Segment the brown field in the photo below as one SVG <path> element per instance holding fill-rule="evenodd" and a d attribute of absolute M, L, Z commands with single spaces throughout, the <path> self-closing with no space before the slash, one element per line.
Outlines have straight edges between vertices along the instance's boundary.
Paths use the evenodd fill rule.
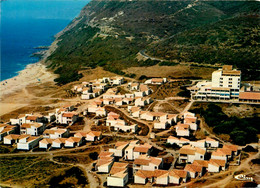
<path fill-rule="evenodd" d="M 124 72 L 129 73 L 133 73 L 137 75 L 136 78 L 138 78 L 142 75 L 146 75 L 148 77 L 168 77 L 173 78 L 192 77 L 201 77 L 204 79 L 210 79 L 212 72 L 216 69 L 211 68 L 199 67 L 194 67 L 182 65 L 170 66 L 164 66 L 154 65 L 156 66 L 144 67 L 131 67 L 125 70 L 124 71 Z"/>
<path fill-rule="evenodd" d="M 184 80 L 182 81 L 175 81 L 166 83 L 160 86 L 153 86 L 153 88 L 152 88 L 154 92 L 151 94 L 151 98 L 155 99 L 159 99 L 160 100 L 164 99 L 168 97 L 178 97 L 177 94 L 183 89 L 180 89 L 180 86 L 186 85 L 191 83 L 190 82 L 189 80 Z"/>

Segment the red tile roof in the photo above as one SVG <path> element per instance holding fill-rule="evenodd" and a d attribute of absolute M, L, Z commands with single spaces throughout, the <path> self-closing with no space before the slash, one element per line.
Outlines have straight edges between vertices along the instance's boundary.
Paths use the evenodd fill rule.
<path fill-rule="evenodd" d="M 245 99 L 250 100 L 260 100 L 260 92 L 240 92 L 239 95 L 239 99 L 244 99 L 247 100 Z"/>

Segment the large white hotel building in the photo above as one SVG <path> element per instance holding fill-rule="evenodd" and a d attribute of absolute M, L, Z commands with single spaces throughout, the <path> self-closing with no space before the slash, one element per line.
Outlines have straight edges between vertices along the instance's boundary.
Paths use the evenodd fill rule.
<path fill-rule="evenodd" d="M 195 100 L 206 100 L 210 99 L 217 100 L 222 100 L 239 99 L 239 94 L 241 83 L 241 71 L 232 68 L 232 65 L 224 65 L 223 68 L 213 72 L 212 75 L 212 80 L 211 82 L 207 81 L 198 82 L 195 86 L 188 88 L 191 92 L 191 97 Z"/>

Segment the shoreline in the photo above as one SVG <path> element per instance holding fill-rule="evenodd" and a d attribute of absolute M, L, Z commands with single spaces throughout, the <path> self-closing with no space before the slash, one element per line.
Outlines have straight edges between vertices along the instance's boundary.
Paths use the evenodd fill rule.
<path fill-rule="evenodd" d="M 3 101 L 3 97 L 7 95 L 9 95 L 20 90 L 21 90 L 30 84 L 41 84 L 47 82 L 52 81 L 56 78 L 55 74 L 47 70 L 46 65 L 44 65 L 42 61 L 37 62 L 32 64 L 28 64 L 23 70 L 19 71 L 17 76 L 4 80 L 0 82 L 0 100 Z"/>
<path fill-rule="evenodd" d="M 55 39 L 49 47 L 49 49 L 45 51 L 44 55 L 43 55 L 42 59 L 37 62 L 26 65 L 26 66 L 23 70 L 16 72 L 19 74 L 18 75 L 0 82 L 0 102 L 3 101 L 3 97 L 7 95 L 9 95 L 20 90 L 24 89 L 27 85 L 32 84 L 41 84 L 47 82 L 53 82 L 56 77 L 57 79 L 57 75 L 47 69 L 45 63 L 48 56 L 53 53 L 58 46 L 57 47 L 57 43 L 60 41 L 56 39 Z"/>

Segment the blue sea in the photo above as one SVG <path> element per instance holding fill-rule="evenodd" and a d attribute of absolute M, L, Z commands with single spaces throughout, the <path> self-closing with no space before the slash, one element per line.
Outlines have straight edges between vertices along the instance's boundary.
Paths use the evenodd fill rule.
<path fill-rule="evenodd" d="M 1 27 L 0 31 L 1 41 L 1 73 L 0 77 L 1 81 L 12 77 L 16 76 L 18 71 L 22 70 L 29 64 L 37 62 L 38 58 L 34 57 L 30 57 L 33 52 L 39 51 L 34 47 L 43 46 L 48 46 L 53 42 L 55 34 L 62 30 L 79 14 L 81 9 L 90 1 L 88 0 L 7 0 L 5 1 L 1 1 Z"/>

